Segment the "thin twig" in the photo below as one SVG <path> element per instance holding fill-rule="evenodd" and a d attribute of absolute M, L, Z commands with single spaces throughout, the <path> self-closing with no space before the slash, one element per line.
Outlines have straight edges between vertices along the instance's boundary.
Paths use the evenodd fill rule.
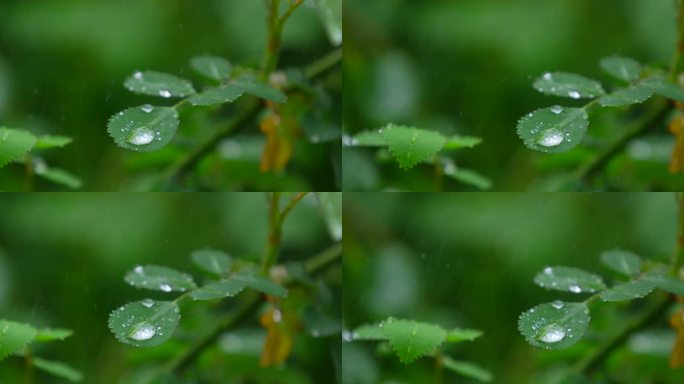
<path fill-rule="evenodd" d="M 643 120 L 633 124 L 620 139 L 608 146 L 589 162 L 577 170 L 575 179 L 579 181 L 588 181 L 601 170 L 633 140 L 643 135 L 656 127 L 658 123 L 666 116 L 669 111 L 668 105 L 663 103 L 654 110 Z"/>

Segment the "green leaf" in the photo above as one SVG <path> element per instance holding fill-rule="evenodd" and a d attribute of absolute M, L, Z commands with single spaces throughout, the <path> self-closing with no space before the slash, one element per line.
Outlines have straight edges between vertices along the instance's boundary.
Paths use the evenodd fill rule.
<path fill-rule="evenodd" d="M 113 116 L 110 120 L 108 126 L 108 131 L 110 135 L 120 147 L 136 151 L 155 151 L 165 146 L 172 140 L 179 125 L 179 119 L 178 114 L 175 108 L 144 105 L 142 106 L 129 108 Z"/>
<path fill-rule="evenodd" d="M 606 107 L 613 107 L 631 105 L 637 103 L 641 103 L 651 97 L 654 91 L 649 87 L 642 85 L 636 85 L 626 88 L 622 88 L 615 91 L 610 94 L 602 96 L 598 100 L 599 104 Z"/>
<path fill-rule="evenodd" d="M 465 361 L 461 361 L 455 360 L 447 356 L 442 358 L 443 365 L 448 369 L 463 376 L 477 380 L 483 382 L 490 382 L 493 377 L 491 373 L 475 364 L 470 362 Z"/>
<path fill-rule="evenodd" d="M 384 328 L 384 321 L 378 324 L 372 324 L 363 325 L 356 328 L 352 333 L 352 340 L 387 340 L 388 338 L 384 333 L 383 326 Z"/>
<path fill-rule="evenodd" d="M 24 131 L 0 127 L 0 168 L 10 162 L 21 160 L 34 146 L 37 140 L 35 136 L 28 132 Z"/>
<path fill-rule="evenodd" d="M 478 137 L 453 135 L 455 136 L 447 137 L 446 142 L 443 147 L 445 149 L 473 148 L 474 147 L 482 142 L 482 139 Z"/>
<path fill-rule="evenodd" d="M 180 272 L 170 268 L 159 266 L 150 265 L 146 266 L 138 266 L 125 274 L 125 281 L 134 287 L 167 292 L 178 291 L 182 292 L 196 287 L 195 283 L 190 275 Z"/>
<path fill-rule="evenodd" d="M 185 97 L 196 93 L 191 82 L 169 74 L 151 71 L 145 72 L 136 72 L 125 81 L 124 86 L 130 91 L 140 94 L 159 96 L 164 98 L 177 97 Z"/>
<path fill-rule="evenodd" d="M 674 278 L 670 277 L 658 272 L 653 273 L 645 274 L 643 278 L 645 280 L 652 283 L 657 287 L 668 292 L 675 294 L 679 296 L 684 296 L 684 281 Z"/>
<path fill-rule="evenodd" d="M 0 320 L 0 361 L 4 360 L 9 355 L 22 350 L 33 341 L 37 334 L 37 331 L 31 326 L 24 324 L 12 322 L 5 320 Z"/>
<path fill-rule="evenodd" d="M 471 329 L 464 329 L 456 328 L 448 330 L 446 341 L 451 342 L 472 341 L 482 336 L 483 332 L 479 330 Z"/>
<path fill-rule="evenodd" d="M 48 135 L 44 135 L 37 138 L 35 148 L 38 149 L 61 148 L 71 143 L 73 140 L 72 138 L 65 136 Z"/>
<path fill-rule="evenodd" d="M 280 297 L 285 297 L 287 294 L 287 290 L 283 287 L 277 284 L 271 280 L 253 273 L 240 273 L 232 276 L 231 278 L 245 283 L 245 285 L 260 292 L 273 296 Z"/>
<path fill-rule="evenodd" d="M 430 161 L 438 151 L 442 149 L 446 142 L 446 138 L 437 132 L 428 131 L 410 127 L 388 124 L 382 131 L 382 135 L 389 148 L 390 151 L 399 164 L 402 169 L 409 169 L 421 162 Z"/>
<path fill-rule="evenodd" d="M 466 184 L 471 185 L 479 189 L 484 190 L 490 189 L 492 185 L 491 181 L 477 172 L 473 170 L 457 167 L 452 163 L 452 162 L 448 162 L 444 167 L 443 171 L 445 175 L 450 177 L 462 183 Z"/>
<path fill-rule="evenodd" d="M 62 185 L 72 189 L 78 189 L 82 187 L 83 183 L 81 179 L 67 171 L 62 169 L 44 166 L 45 167 L 35 167 L 35 174 L 56 184 Z"/>
<path fill-rule="evenodd" d="M 315 0 L 320 18 L 325 28 L 331 43 L 335 46 L 340 46 L 343 40 L 342 23 L 342 0 Z"/>
<path fill-rule="evenodd" d="M 342 224 L 342 194 L 338 192 L 316 192 L 315 194 L 322 216 L 323 216 L 327 226 L 329 234 L 333 241 L 340 241 L 343 235 Z"/>
<path fill-rule="evenodd" d="M 600 257 L 602 262 L 612 270 L 621 274 L 628 276 L 633 276 L 640 273 L 643 263 L 642 259 L 637 255 L 631 252 L 617 249 L 615 250 L 610 250 L 602 253 Z"/>
<path fill-rule="evenodd" d="M 441 327 L 431 324 L 405 320 L 394 319 L 390 318 L 384 322 L 383 331 L 390 344 L 399 357 L 402 363 L 410 363 L 419 357 L 429 354 L 437 347 L 444 342 L 447 336 L 447 332 Z"/>
<path fill-rule="evenodd" d="M 517 133 L 527 147 L 541 152 L 556 153 L 568 151 L 578 145 L 585 135 L 589 123 L 587 112 L 582 108 L 565 108 L 558 106 L 536 110 L 520 119 L 517 126 Z"/>
<path fill-rule="evenodd" d="M 224 58 L 207 55 L 198 56 L 191 59 L 191 67 L 199 74 L 219 82 L 229 79 L 232 71 L 232 66 L 230 62 Z"/>
<path fill-rule="evenodd" d="M 37 357 L 32 359 L 33 365 L 37 368 L 53 376 L 65 379 L 73 382 L 77 382 L 82 381 L 83 377 L 82 373 L 70 366 L 62 362 L 57 361 L 47 360 Z"/>
<path fill-rule="evenodd" d="M 287 100 L 287 96 L 279 90 L 274 88 L 267 84 L 261 82 L 250 76 L 245 76 L 235 79 L 230 83 L 235 86 L 242 89 L 246 92 L 257 97 L 278 103 L 285 103 Z"/>
<path fill-rule="evenodd" d="M 541 304 L 525 312 L 520 316 L 518 326 L 520 332 L 531 345 L 548 349 L 563 349 L 571 346 L 580 340 L 584 334 L 590 320 L 588 307 L 583 303 L 569 303 L 558 301 L 551 303 Z"/>
<path fill-rule="evenodd" d="M 533 86 L 536 90 L 547 95 L 552 95 L 576 99 L 583 98 L 592 98 L 603 95 L 605 93 L 600 83 L 594 80 L 579 75 L 560 72 L 551 73 L 547 72 L 533 82 Z"/>
<path fill-rule="evenodd" d="M 607 73 L 618 79 L 628 82 L 636 81 L 640 76 L 642 69 L 640 63 L 633 59 L 624 57 L 614 56 L 601 59 L 600 64 L 601 68 Z"/>
<path fill-rule="evenodd" d="M 35 339 L 37 341 L 42 342 L 58 340 L 63 340 L 72 335 L 74 331 L 67 329 L 63 329 L 57 328 L 53 329 L 49 328 L 39 330 Z"/>
<path fill-rule="evenodd" d="M 547 267 L 535 276 L 534 281 L 536 284 L 544 288 L 575 293 L 594 292 L 606 289 L 606 287 L 600 276 L 575 268 L 569 267 L 557 266 L 555 267 Z"/>
<path fill-rule="evenodd" d="M 226 103 L 235 101 L 245 93 L 244 89 L 233 84 L 229 84 L 224 86 L 218 87 L 210 88 L 198 94 L 193 95 L 188 99 L 192 105 L 199 106 L 205 106 Z"/>
<path fill-rule="evenodd" d="M 654 288 L 654 283 L 643 280 L 635 280 L 628 282 L 617 284 L 610 288 L 601 292 L 600 297 L 603 301 L 614 302 L 630 300 L 643 297 L 649 294 Z"/>
<path fill-rule="evenodd" d="M 190 296 L 196 300 L 211 300 L 234 296 L 243 290 L 246 286 L 245 282 L 237 280 L 222 280 L 209 283 L 190 292 Z"/>
<path fill-rule="evenodd" d="M 194 264 L 205 271 L 217 275 L 225 274 L 229 272 L 232 264 L 232 260 L 230 256 L 223 251 L 211 249 L 203 249 L 201 250 L 197 250 L 192 253 L 191 258 Z"/>
<path fill-rule="evenodd" d="M 180 317 L 179 309 L 176 303 L 171 301 L 157 301 L 146 299 L 147 300 L 129 303 L 115 310 L 110 314 L 109 321 L 109 328 L 120 342 L 138 347 L 150 347 L 159 345 L 172 337 L 177 327 Z"/>
<path fill-rule="evenodd" d="M 380 146 L 386 146 L 387 144 L 382 134 L 382 130 L 378 130 L 376 131 L 365 131 L 361 132 L 353 137 L 349 142 L 349 146 L 373 146 L 371 147 Z"/>
<path fill-rule="evenodd" d="M 678 101 L 684 102 L 684 89 L 675 84 L 671 83 L 667 81 L 663 78 L 658 76 L 654 76 L 650 78 L 645 80 L 644 80 L 642 84 L 648 87 L 656 93 L 667 98 Z"/>

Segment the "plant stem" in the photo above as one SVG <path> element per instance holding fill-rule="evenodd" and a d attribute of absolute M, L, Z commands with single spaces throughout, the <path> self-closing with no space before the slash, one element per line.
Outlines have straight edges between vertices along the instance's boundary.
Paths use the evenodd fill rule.
<path fill-rule="evenodd" d="M 670 79 L 675 82 L 676 82 L 678 75 L 682 72 L 684 65 L 684 10 L 682 4 L 682 0 L 677 1 L 677 17 L 676 21 L 677 25 L 677 44 L 674 57 L 670 71 Z"/>
<path fill-rule="evenodd" d="M 307 261 L 304 266 L 305 271 L 311 274 L 315 272 L 323 270 L 327 266 L 339 259 L 342 253 L 342 244 L 338 243 L 325 250 L 314 256 Z"/>
<path fill-rule="evenodd" d="M 668 105 L 664 103 L 655 109 L 643 120 L 632 125 L 621 138 L 607 147 L 588 163 L 581 167 L 576 172 L 575 179 L 579 181 L 588 181 L 597 173 L 602 169 L 634 139 L 641 136 L 657 126 L 657 123 L 663 119 L 669 111 Z"/>
<path fill-rule="evenodd" d="M 166 371 L 179 374 L 189 366 L 201 355 L 204 350 L 213 345 L 220 335 L 239 326 L 249 319 L 259 307 L 261 300 L 258 294 L 252 293 L 236 310 L 219 319 L 216 323 L 215 327 L 211 330 L 188 349 L 176 358 L 170 361 L 166 366 Z M 328 265 L 341 258 L 341 246 L 338 244 L 319 253 L 311 258 L 306 262 L 305 269 L 311 274 L 315 274 L 321 271 Z"/>
<path fill-rule="evenodd" d="M 267 81 L 270 74 L 274 71 L 277 66 L 280 51 L 282 43 L 282 34 L 285 23 L 296 9 L 303 3 L 303 0 L 290 0 L 289 6 L 285 13 L 280 17 L 279 12 L 280 0 L 267 0 L 268 14 L 268 40 L 267 47 L 260 75 L 262 81 Z"/>
<path fill-rule="evenodd" d="M 679 192 L 675 195 L 678 205 L 678 221 L 677 244 L 677 249 L 673 257 L 670 268 L 670 275 L 675 278 L 679 277 L 679 272 L 684 262 L 684 199 L 681 192 Z"/>
<path fill-rule="evenodd" d="M 247 320 L 258 307 L 261 302 L 259 295 L 253 292 L 250 297 L 243 302 L 241 306 L 234 311 L 217 321 L 213 329 L 177 358 L 170 361 L 166 368 L 168 372 L 180 373 L 188 366 L 208 347 L 214 344 L 215 340 L 223 333 L 240 325 Z"/>
<path fill-rule="evenodd" d="M 238 115 L 224 127 L 214 132 L 209 138 L 178 161 L 170 165 L 162 174 L 163 180 L 172 180 L 181 175 L 194 166 L 205 156 L 211 152 L 223 139 L 241 128 L 246 126 L 257 117 L 264 107 L 264 106 L 255 99 L 252 99 Z M 340 49 L 337 49 L 310 64 L 304 69 L 307 79 L 312 80 L 318 78 L 340 63 L 342 59 L 342 53 Z M 173 107 L 180 108 L 183 104 L 180 102 Z"/>
<path fill-rule="evenodd" d="M 637 317 L 633 319 L 617 334 L 613 336 L 604 343 L 596 350 L 586 357 L 578 362 L 575 367 L 575 372 L 587 374 L 590 373 L 603 363 L 603 361 L 609 357 L 612 352 L 623 344 L 634 333 L 649 326 L 662 317 L 671 304 L 671 300 L 667 295 L 663 295 L 648 311 L 644 312 Z"/>
<path fill-rule="evenodd" d="M 279 207 L 281 192 L 273 192 L 271 196 L 269 218 L 269 230 L 267 247 L 262 262 L 262 274 L 267 275 L 271 267 L 276 262 L 281 245 L 282 235 L 282 224 L 294 207 L 306 196 L 307 192 L 299 192 L 293 196 L 285 208 L 281 212 Z"/>

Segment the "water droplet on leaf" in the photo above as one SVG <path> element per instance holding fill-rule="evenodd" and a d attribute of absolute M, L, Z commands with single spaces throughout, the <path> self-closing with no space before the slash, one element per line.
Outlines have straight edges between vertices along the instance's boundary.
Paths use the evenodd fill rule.
<path fill-rule="evenodd" d="M 170 285 L 166 284 L 161 284 L 159 288 L 160 288 L 161 291 L 166 292 L 170 292 L 172 291 L 172 287 Z"/>
<path fill-rule="evenodd" d="M 153 306 L 155 302 L 151 299 L 146 299 L 142 301 L 142 305 L 148 308 L 151 308 Z"/>
<path fill-rule="evenodd" d="M 547 343 L 555 343 L 559 342 L 565 338 L 566 332 L 564 328 L 560 326 L 555 324 L 551 324 L 545 328 L 538 338 L 541 341 Z"/>
<path fill-rule="evenodd" d="M 582 291 L 581 287 L 579 285 L 573 284 L 574 285 L 570 285 L 569 290 L 574 293 L 581 293 Z"/>
<path fill-rule="evenodd" d="M 149 104 L 146 104 L 142 106 L 141 109 L 143 112 L 148 113 L 152 112 L 154 109 L 154 107 L 153 106 Z"/>
<path fill-rule="evenodd" d="M 144 145 L 148 144 L 153 141 L 155 135 L 153 131 L 147 128 L 136 128 L 133 133 L 128 139 L 128 143 L 135 145 Z M 136 270 L 137 273 L 137 267 Z"/>
<path fill-rule="evenodd" d="M 562 301 L 558 300 L 555 301 L 550 304 L 554 307 L 552 308 L 558 309 L 562 309 L 564 307 L 564 303 Z"/>
<path fill-rule="evenodd" d="M 560 114 L 563 110 L 563 108 L 561 106 L 557 105 L 550 107 L 551 112 L 553 112 L 555 114 Z"/>
<path fill-rule="evenodd" d="M 152 338 L 156 333 L 156 328 L 151 324 L 146 322 L 142 322 L 135 325 L 132 329 L 128 336 L 131 339 L 140 341 L 144 340 L 148 340 Z"/>
<path fill-rule="evenodd" d="M 568 92 L 568 96 L 574 99 L 579 99 L 581 95 L 580 94 L 578 91 L 573 90 Z"/>
<path fill-rule="evenodd" d="M 171 92 L 167 90 L 163 89 L 159 91 L 159 95 L 162 97 L 166 98 L 170 98 L 171 96 Z"/>
<path fill-rule="evenodd" d="M 545 147 L 554 147 L 560 145 L 565 139 L 563 134 L 559 130 L 551 128 L 543 132 L 541 136 L 537 141 L 538 144 Z"/>

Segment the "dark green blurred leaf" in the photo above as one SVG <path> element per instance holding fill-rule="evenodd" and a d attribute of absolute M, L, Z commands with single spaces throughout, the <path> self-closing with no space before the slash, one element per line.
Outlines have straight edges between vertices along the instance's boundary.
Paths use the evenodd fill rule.
<path fill-rule="evenodd" d="M 223 58 L 214 56 L 205 55 L 203 56 L 198 56 L 191 59 L 191 67 L 198 73 L 208 78 L 220 82 L 229 79 L 232 71 L 232 66 L 230 62 Z"/>
<path fill-rule="evenodd" d="M 68 380 L 72 382 L 79 382 L 83 379 L 83 375 L 79 371 L 68 365 L 62 362 L 43 359 L 38 357 L 32 359 L 32 362 L 35 367 L 51 375 Z"/>
<path fill-rule="evenodd" d="M 446 368 L 463 376 L 477 380 L 483 382 L 490 382 L 493 377 L 491 373 L 475 364 L 471 362 L 455 360 L 447 356 L 442 358 L 443 363 Z"/>
<path fill-rule="evenodd" d="M 606 72 L 616 78 L 628 82 L 633 82 L 639 78 L 642 70 L 640 63 L 633 59 L 624 57 L 614 56 L 601 59 L 600 64 L 601 68 Z"/>

